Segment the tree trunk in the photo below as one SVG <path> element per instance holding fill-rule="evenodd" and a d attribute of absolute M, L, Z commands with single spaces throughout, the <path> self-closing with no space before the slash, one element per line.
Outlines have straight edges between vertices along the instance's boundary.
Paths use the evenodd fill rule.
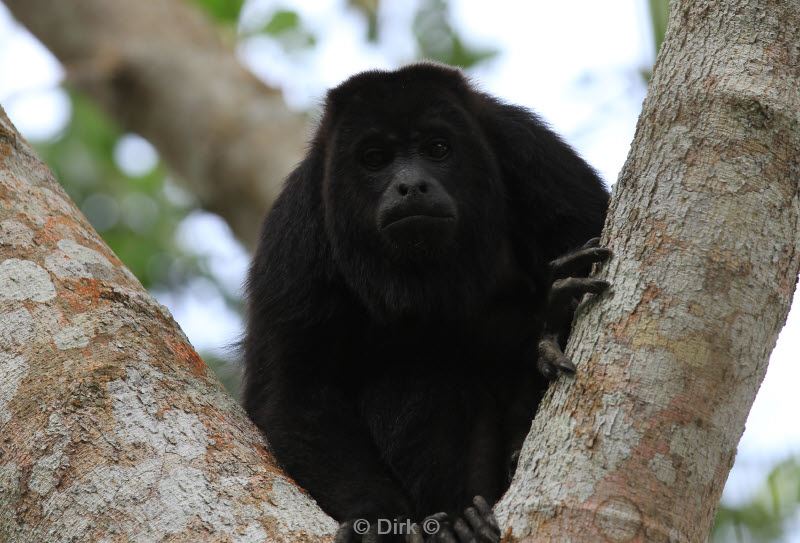
<path fill-rule="evenodd" d="M 221 45 L 214 27 L 198 12 L 177 0 L 4 0 L 5 5 L 65 64 L 69 83 L 95 99 L 125 129 L 146 136 L 206 208 L 221 215 L 245 244 L 254 247 L 262 217 L 278 193 L 283 179 L 302 155 L 306 124 L 304 118 L 288 111 L 279 92 L 266 87 L 238 63 L 231 51 Z"/>
<path fill-rule="evenodd" d="M 613 283 L 612 292 L 584 306 L 571 339 L 572 358 L 579 362 L 576 379 L 563 379 L 551 388 L 527 438 L 513 485 L 496 509 L 511 541 L 705 541 L 749 410 L 765 372 L 768 358 L 787 314 L 800 267 L 800 198 L 800 3 L 763 0 L 680 0 L 673 2 L 669 27 L 628 159 L 616 187 L 604 235 L 616 255 L 601 273 Z"/>
<path fill-rule="evenodd" d="M 335 530 L 335 523 L 276 468 L 257 429 L 208 371 L 166 309 L 155 302 L 102 241 L 0 110 L 0 541 L 29 542 L 74 541 L 323 541 Z"/>

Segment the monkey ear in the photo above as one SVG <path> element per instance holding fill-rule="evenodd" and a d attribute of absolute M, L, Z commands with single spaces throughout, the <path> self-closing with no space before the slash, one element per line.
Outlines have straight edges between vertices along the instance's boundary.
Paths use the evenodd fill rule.
<path fill-rule="evenodd" d="M 602 230 L 609 198 L 608 191 L 597 173 L 535 114 L 525 108 L 506 104 L 486 94 L 474 93 L 473 109 L 499 165 L 511 204 L 512 226 L 521 229 L 516 235 L 531 236 L 540 242 L 542 255 L 549 260 L 579 246 Z"/>

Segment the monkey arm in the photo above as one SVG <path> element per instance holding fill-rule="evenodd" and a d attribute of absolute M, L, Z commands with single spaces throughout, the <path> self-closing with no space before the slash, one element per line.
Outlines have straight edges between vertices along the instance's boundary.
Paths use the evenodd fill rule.
<path fill-rule="evenodd" d="M 407 496 L 381 461 L 365 427 L 361 424 L 352 399 L 347 397 L 343 390 L 329 383 L 301 382 L 285 380 L 279 389 L 272 389 L 262 405 L 252 411 L 251 416 L 267 434 L 269 446 L 282 466 L 293 476 L 300 485 L 312 494 L 324 510 L 340 521 L 357 518 L 393 518 L 410 513 Z"/>

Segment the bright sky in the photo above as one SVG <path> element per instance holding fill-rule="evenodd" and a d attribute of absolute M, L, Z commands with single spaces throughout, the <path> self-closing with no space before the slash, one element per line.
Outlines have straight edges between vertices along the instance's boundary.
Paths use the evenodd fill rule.
<path fill-rule="evenodd" d="M 473 73 L 474 78 L 486 91 L 536 110 L 592 163 L 610 184 L 614 182 L 626 158 L 645 89 L 638 71 L 653 63 L 646 1 L 634 0 L 599 2 L 592 0 L 564 0 L 557 2 L 494 0 L 489 8 L 483 0 L 451 0 L 454 24 L 470 43 L 499 48 L 501 56 Z M 344 0 L 286 1 L 251 0 L 246 7 L 247 18 L 265 16 L 281 5 L 300 12 L 304 24 L 318 36 L 318 46 L 306 53 L 290 56 L 268 39 L 256 39 L 241 47 L 240 56 L 261 78 L 283 88 L 288 103 L 299 110 L 315 107 L 326 88 L 363 69 L 394 66 L 412 58 L 415 49 L 408 29 L 417 0 L 384 0 L 381 13 L 385 31 L 379 46 L 364 46 L 364 21 L 343 8 Z M 782 333 L 747 424 L 735 466 L 725 490 L 725 499 L 734 502 L 745 499 L 773 463 L 791 454 L 800 455 L 800 394 L 796 393 L 800 375 L 800 318 L 795 310 Z M 57 87 L 64 73 L 57 61 L 29 34 L 14 23 L 0 3 L 0 102 L 22 133 L 34 140 L 55 135 L 69 118 L 69 102 Z M 241 332 L 241 322 L 207 286 L 199 282 L 186 295 L 160 296 L 198 348 L 224 349 Z M 181 226 L 180 239 L 203 252 L 210 255 L 212 266 L 234 290 L 241 285 L 248 259 L 222 220 L 205 213 L 196 213 Z M 118 161 L 136 169 L 136 161 L 152 161 L 152 150 L 139 138 L 131 138 L 120 148 Z"/>

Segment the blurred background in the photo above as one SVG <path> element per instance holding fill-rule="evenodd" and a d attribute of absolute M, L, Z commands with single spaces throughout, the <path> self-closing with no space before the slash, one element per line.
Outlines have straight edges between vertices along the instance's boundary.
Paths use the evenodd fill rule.
<path fill-rule="evenodd" d="M 456 0 L 186 0 L 210 19 L 245 67 L 271 87 L 281 90 L 287 108 L 308 116 L 310 131 L 325 90 L 356 72 L 371 68 L 393 68 L 425 57 L 463 68 L 481 88 L 506 100 L 533 108 L 613 185 L 626 158 L 654 60 L 664 34 L 668 8 L 665 0 L 531 2 Z M 122 130 L 87 98 L 66 86 L 64 67 L 0 4 L 0 102 L 19 130 L 34 146 L 99 233 L 156 298 L 169 308 L 196 348 L 233 394 L 238 395 L 240 372 L 235 346 L 242 332 L 242 285 L 250 256 L 222 217 L 201 209 L 197 196 L 172 176 L 149 141 Z M 734 467 L 727 482 L 714 533 L 715 541 L 800 541 L 800 394 L 796 393 L 800 377 L 800 317 L 794 309 L 771 357 L 769 369 L 749 418 Z"/>

